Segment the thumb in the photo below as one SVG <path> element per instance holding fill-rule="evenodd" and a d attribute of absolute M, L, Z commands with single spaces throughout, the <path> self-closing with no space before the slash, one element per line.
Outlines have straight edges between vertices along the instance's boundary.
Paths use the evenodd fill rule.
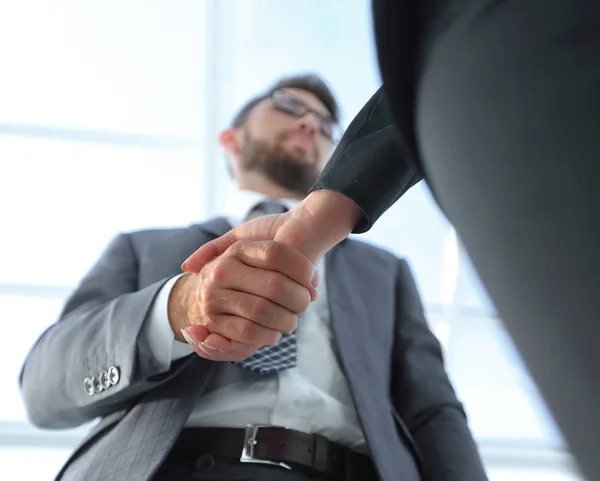
<path fill-rule="evenodd" d="M 222 254 L 232 245 L 237 241 L 236 237 L 230 230 L 230 232 L 201 246 L 184 261 L 181 268 L 184 271 L 192 273 L 198 273 L 209 262 Z"/>
<path fill-rule="evenodd" d="M 207 337 L 211 334 L 204 326 L 200 325 L 190 325 L 181 331 L 185 333 L 192 338 L 195 343 L 200 343 L 204 342 Z M 186 338 L 186 341 L 192 345 L 192 347 L 195 345 Z M 184 338 L 186 337 L 184 333 Z"/>

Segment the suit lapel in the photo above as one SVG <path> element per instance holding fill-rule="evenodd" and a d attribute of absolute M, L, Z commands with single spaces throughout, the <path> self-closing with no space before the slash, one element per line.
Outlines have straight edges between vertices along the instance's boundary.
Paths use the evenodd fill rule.
<path fill-rule="evenodd" d="M 390 355 L 393 343 L 393 336 L 395 321 L 395 287 L 394 266 L 390 265 L 389 258 L 374 253 L 371 247 L 356 241 L 346 240 L 330 251 L 326 258 L 326 279 L 333 335 L 335 340 L 342 365 L 351 384 L 363 384 L 368 377 L 373 387 L 386 389 L 389 382 L 390 364 Z"/>
<path fill-rule="evenodd" d="M 195 224 L 193 227 L 197 228 L 213 237 L 213 238 L 217 238 L 223 235 L 228 232 L 232 228 L 230 224 L 225 217 L 217 217 L 206 222 L 199 224 Z"/>
<path fill-rule="evenodd" d="M 333 333 L 341 351 L 346 352 L 346 356 L 361 360 L 356 367 L 363 370 L 369 360 L 359 358 L 363 354 L 372 359 L 374 351 L 383 353 L 392 346 L 392 334 L 394 327 L 394 290 L 395 284 L 394 267 L 382 257 L 374 254 L 371 247 L 356 241 L 346 240 L 330 251 L 326 259 L 326 278 Z"/>
<path fill-rule="evenodd" d="M 327 292 L 331 316 L 331 325 L 339 357 L 348 377 L 358 369 L 363 372 L 361 363 L 357 362 L 359 358 L 359 353 L 362 348 L 353 332 L 360 331 L 360 326 L 363 321 L 362 311 L 363 307 L 363 293 L 369 279 L 359 275 L 351 259 L 352 247 L 348 241 L 344 241 L 329 252 L 326 258 L 326 274 Z"/>
<path fill-rule="evenodd" d="M 389 397 L 392 351 L 396 318 L 396 266 L 391 257 L 355 241 L 347 240 L 331 251 L 326 258 L 326 279 L 333 335 L 337 345 L 339 360 L 347 380 L 362 429 L 375 462 L 379 466 L 389 465 L 389 455 L 398 457 L 398 465 L 410 467 L 413 461 L 405 450 L 396 451 L 398 432 L 394 424 Z M 405 474 L 398 473 L 388 479 L 395 479 Z M 408 470 L 406 479 L 415 479 Z M 405 433 L 411 444 L 413 439 Z"/>

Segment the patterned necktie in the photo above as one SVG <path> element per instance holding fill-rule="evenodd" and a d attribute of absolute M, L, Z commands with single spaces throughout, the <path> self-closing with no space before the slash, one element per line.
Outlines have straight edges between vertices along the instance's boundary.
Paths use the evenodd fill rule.
<path fill-rule="evenodd" d="M 236 361 L 231 363 L 237 366 L 250 371 L 262 374 L 273 374 L 296 366 L 296 337 L 295 333 L 289 334 L 284 333 L 278 343 L 260 348 L 253 354 L 249 357 L 241 361 Z M 280 214 L 286 212 L 287 208 L 275 201 L 266 201 L 259 204 L 251 210 L 246 219 L 249 220 L 263 215 L 276 214 Z"/>

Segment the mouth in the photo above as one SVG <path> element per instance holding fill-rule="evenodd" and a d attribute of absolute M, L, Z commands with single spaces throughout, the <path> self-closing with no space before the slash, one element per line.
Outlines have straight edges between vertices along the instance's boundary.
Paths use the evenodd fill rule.
<path fill-rule="evenodd" d="M 309 136 L 301 134 L 292 134 L 285 137 L 284 141 L 289 144 L 299 147 L 308 152 L 314 151 L 315 145 L 313 139 Z"/>
<path fill-rule="evenodd" d="M 314 138 L 303 134 L 292 134 L 287 136 L 283 140 L 283 144 L 287 146 L 298 155 L 301 155 L 304 159 L 312 164 L 316 164 L 319 158 L 318 151 Z"/>

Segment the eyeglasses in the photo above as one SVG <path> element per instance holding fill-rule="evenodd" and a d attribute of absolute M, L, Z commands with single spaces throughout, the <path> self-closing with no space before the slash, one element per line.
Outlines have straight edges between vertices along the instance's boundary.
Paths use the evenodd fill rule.
<path fill-rule="evenodd" d="M 286 93 L 280 90 L 276 90 L 270 97 L 273 103 L 273 107 L 279 111 L 297 118 L 301 118 L 309 113 L 314 115 L 317 119 L 320 133 L 330 141 L 335 142 L 338 135 L 337 131 L 338 125 L 332 118 L 320 112 L 309 107 L 297 98 Z"/>

